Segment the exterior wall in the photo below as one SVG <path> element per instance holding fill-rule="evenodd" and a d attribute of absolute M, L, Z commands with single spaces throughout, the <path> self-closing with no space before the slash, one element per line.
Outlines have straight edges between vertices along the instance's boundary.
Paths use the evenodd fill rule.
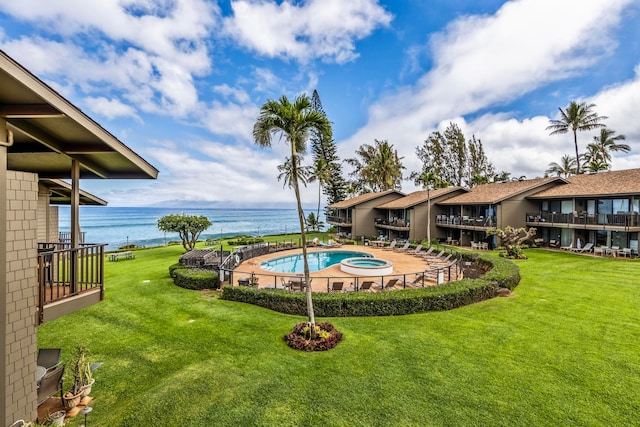
<path fill-rule="evenodd" d="M 372 200 L 364 202 L 352 208 L 352 239 L 359 239 L 362 237 L 368 237 L 377 236 L 377 231 L 375 227 L 375 218 L 377 217 L 377 213 L 375 207 L 402 197 L 404 197 L 396 193 L 391 193 Z"/>
<path fill-rule="evenodd" d="M 538 204 L 536 202 L 524 199 L 520 199 L 518 200 L 508 200 L 501 203 L 500 215 L 497 217 L 498 221 L 498 228 L 503 228 L 509 225 L 516 228 L 525 227 L 526 225 L 526 212 L 535 211 Z"/>
<path fill-rule="evenodd" d="M 411 212 L 411 220 L 409 236 L 409 240 L 419 241 L 427 238 L 427 223 L 428 207 L 426 203 L 414 206 Z M 441 239 L 446 238 L 446 229 L 436 226 L 436 222 L 435 218 L 439 215 L 445 213 L 445 209 L 437 205 L 437 201 L 432 200 L 431 205 L 431 211 L 430 234 L 432 239 L 435 238 Z"/>
<path fill-rule="evenodd" d="M 6 182 L 6 318 L 5 364 L 6 416 L 5 425 L 9 425 L 17 419 L 34 419 L 36 414 L 36 386 L 35 382 L 37 342 L 36 336 L 37 278 L 37 236 L 38 180 L 36 174 L 11 171 L 7 171 Z"/>

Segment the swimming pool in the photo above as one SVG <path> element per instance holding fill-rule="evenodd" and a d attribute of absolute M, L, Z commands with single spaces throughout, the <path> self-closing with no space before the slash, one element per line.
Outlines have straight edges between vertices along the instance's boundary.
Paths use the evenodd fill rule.
<path fill-rule="evenodd" d="M 314 251 L 307 254 L 310 272 L 318 271 L 340 263 L 345 259 L 350 258 L 372 258 L 371 254 L 355 251 Z M 302 254 L 298 254 L 275 258 L 264 262 L 260 263 L 260 267 L 269 271 L 285 273 L 304 273 L 304 264 Z"/>

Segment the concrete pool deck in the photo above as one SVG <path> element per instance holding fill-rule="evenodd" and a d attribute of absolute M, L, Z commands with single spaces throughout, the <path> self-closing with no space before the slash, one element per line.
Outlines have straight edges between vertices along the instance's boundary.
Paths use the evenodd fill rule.
<path fill-rule="evenodd" d="M 393 274 L 385 276 L 385 280 L 395 277 L 401 278 L 405 274 L 408 281 L 413 280 L 418 273 L 432 268 L 427 261 L 411 254 L 390 250 L 384 250 L 370 246 L 350 245 L 344 245 L 338 248 L 320 247 L 308 247 L 308 253 L 320 251 L 356 251 L 370 254 L 375 258 L 381 259 L 393 262 Z M 259 265 L 264 261 L 285 256 L 303 253 L 301 248 L 276 252 L 255 257 L 242 262 L 236 267 L 233 274 L 234 287 L 239 279 L 249 278 L 252 274 L 258 278 L 259 288 L 281 286 L 281 278 L 297 277 L 301 274 L 275 272 L 262 269 Z M 327 292 L 328 286 L 334 280 L 343 279 L 345 288 L 350 287 L 357 276 L 343 272 L 339 263 L 328 268 L 309 273 L 312 280 L 311 284 L 313 292 Z M 380 280 L 380 277 L 360 277 L 359 281 L 368 280 Z M 425 284 L 432 283 L 426 280 Z"/>

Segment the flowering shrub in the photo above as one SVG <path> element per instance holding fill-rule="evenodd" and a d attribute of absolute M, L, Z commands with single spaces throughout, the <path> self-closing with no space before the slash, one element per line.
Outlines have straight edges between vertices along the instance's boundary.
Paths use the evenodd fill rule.
<path fill-rule="evenodd" d="M 326 351 L 336 346 L 343 339 L 343 334 L 335 328 L 331 323 L 325 322 L 317 323 L 314 328 L 314 334 L 311 334 L 311 328 L 307 322 L 303 322 L 295 325 L 292 332 L 283 337 L 289 346 L 295 349 L 306 351 Z"/>

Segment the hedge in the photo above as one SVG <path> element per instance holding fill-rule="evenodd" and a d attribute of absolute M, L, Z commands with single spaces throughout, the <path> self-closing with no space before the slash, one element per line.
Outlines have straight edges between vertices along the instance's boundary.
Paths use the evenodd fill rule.
<path fill-rule="evenodd" d="M 191 268 L 186 268 L 182 269 L 178 268 L 173 270 L 174 284 L 182 288 L 195 290 L 208 289 L 216 289 L 220 287 L 220 283 L 218 274 L 210 270 Z"/>
<path fill-rule="evenodd" d="M 314 314 L 318 317 L 343 317 L 400 315 L 424 312 L 449 310 L 496 297 L 500 288 L 514 289 L 520 281 L 519 267 L 505 259 L 495 258 L 482 254 L 463 254 L 464 261 L 471 262 L 481 267 L 492 269 L 476 280 L 466 279 L 441 285 L 417 289 L 409 289 L 387 292 L 313 293 Z M 228 300 L 249 303 L 284 313 L 303 316 L 307 314 L 305 293 L 295 293 L 287 291 L 224 286 L 222 298 Z"/>
<path fill-rule="evenodd" d="M 171 278 L 174 278 L 174 274 L 175 270 L 189 268 L 189 266 L 178 263 L 176 263 L 169 266 L 169 274 Z"/>

